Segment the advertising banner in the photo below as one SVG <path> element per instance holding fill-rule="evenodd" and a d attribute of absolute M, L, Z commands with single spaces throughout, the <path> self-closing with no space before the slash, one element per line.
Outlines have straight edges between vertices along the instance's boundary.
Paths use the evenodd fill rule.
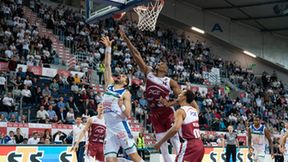
<path fill-rule="evenodd" d="M 77 162 L 76 156 L 75 152 L 70 152 L 71 148 L 66 145 L 49 145 L 29 146 L 20 146 L 0 145 L 0 151 L 1 149 L 0 156 L 0 161 L 3 162 L 30 162 L 28 161 L 35 162 Z"/>

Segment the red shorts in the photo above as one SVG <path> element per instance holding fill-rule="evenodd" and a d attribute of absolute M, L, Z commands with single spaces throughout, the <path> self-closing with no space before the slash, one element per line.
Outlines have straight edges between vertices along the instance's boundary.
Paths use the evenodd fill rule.
<path fill-rule="evenodd" d="M 171 128 L 174 121 L 174 112 L 172 108 L 164 108 L 166 109 L 162 109 L 162 111 L 152 111 L 150 114 L 150 118 L 153 128 L 156 133 L 162 133 L 167 131 Z"/>
<path fill-rule="evenodd" d="M 88 144 L 88 148 L 87 152 L 88 156 L 90 156 L 94 158 L 99 161 L 103 161 L 104 162 L 104 144 L 98 143 L 96 144 Z"/>
<path fill-rule="evenodd" d="M 195 139 L 187 141 L 186 140 L 183 144 L 182 142 L 181 144 L 180 150 L 176 158 L 175 162 L 201 162 L 203 158 L 204 154 L 204 147 L 203 143 L 201 139 Z"/>

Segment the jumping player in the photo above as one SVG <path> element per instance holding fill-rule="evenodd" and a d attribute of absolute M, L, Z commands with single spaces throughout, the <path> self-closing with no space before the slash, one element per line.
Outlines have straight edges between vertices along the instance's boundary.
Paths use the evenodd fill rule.
<path fill-rule="evenodd" d="M 180 140 L 181 138 L 183 142 L 181 144 L 180 152 L 178 153 L 176 158 L 176 162 L 182 162 L 187 161 L 192 162 L 201 162 L 204 155 L 204 147 L 200 134 L 199 123 L 198 110 L 192 107 L 191 104 L 192 103 L 194 99 L 194 95 L 192 91 L 191 90 L 188 90 L 184 91 L 179 95 L 177 100 L 181 107 L 176 111 L 174 124 L 168 131 L 162 139 L 156 143 L 155 148 L 159 149 L 162 144 L 179 132 Z"/>
<path fill-rule="evenodd" d="M 112 77 L 110 64 L 111 64 L 112 41 L 110 41 L 108 37 L 103 37 L 101 41 L 106 47 L 105 54 L 105 73 L 104 75 L 106 92 L 104 94 L 103 99 L 104 115 L 105 123 L 107 127 L 107 132 L 104 147 L 105 161 L 109 162 L 113 162 L 117 161 L 117 153 L 121 146 L 134 162 L 144 162 L 144 160 L 138 155 L 136 146 L 135 141 L 132 136 L 130 127 L 128 123 L 128 118 L 130 117 L 131 107 L 131 96 L 130 92 L 125 88 L 129 83 L 128 77 L 124 75 L 121 75 L 114 81 Z"/>
<path fill-rule="evenodd" d="M 171 107 L 173 103 L 163 102 L 169 100 L 169 95 L 173 92 L 176 97 L 181 93 L 181 89 L 179 87 L 177 82 L 170 78 L 166 76 L 168 72 L 168 67 L 166 63 L 162 62 L 158 63 L 154 73 L 147 65 L 146 65 L 139 51 L 134 46 L 124 32 L 120 29 L 119 31 L 121 36 L 127 44 L 128 47 L 131 52 L 133 58 L 139 67 L 141 71 L 145 74 L 146 78 L 146 98 L 148 102 L 150 110 L 150 119 L 153 127 L 156 134 L 156 140 L 159 141 L 165 135 L 166 131 L 170 129 L 173 123 L 174 113 L 174 109 Z M 171 162 L 173 161 L 169 154 L 168 149 L 168 143 L 166 142 L 162 144 L 160 149 L 165 162 Z M 173 136 L 175 137 L 171 137 L 170 141 L 177 152 L 179 151 L 180 141 L 178 135 Z"/>
<path fill-rule="evenodd" d="M 77 151 L 82 138 L 84 137 L 87 131 L 88 131 L 88 140 L 87 155 L 88 159 L 84 160 L 90 162 L 94 161 L 95 158 L 97 161 L 104 162 L 104 151 L 103 153 L 104 147 L 104 141 L 105 137 L 106 129 L 105 123 L 103 115 L 103 105 L 101 104 L 99 104 L 97 109 L 98 115 L 96 116 L 94 116 L 88 119 L 86 124 L 84 128 L 80 134 L 78 140 L 75 145 L 72 149 L 73 150 Z"/>
<path fill-rule="evenodd" d="M 274 157 L 272 140 L 271 138 L 270 131 L 262 124 L 260 124 L 260 119 L 258 116 L 254 116 L 254 120 L 252 125 L 248 129 L 248 145 L 250 153 L 252 153 L 252 150 L 255 156 L 254 159 L 257 162 L 263 162 L 265 158 L 265 138 L 268 140 L 272 158 Z"/>

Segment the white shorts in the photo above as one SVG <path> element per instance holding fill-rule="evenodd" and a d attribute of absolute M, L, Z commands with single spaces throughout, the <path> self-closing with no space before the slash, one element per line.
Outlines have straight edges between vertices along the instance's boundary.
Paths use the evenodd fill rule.
<path fill-rule="evenodd" d="M 122 121 L 124 122 L 118 123 L 112 126 L 106 125 L 107 129 L 106 131 L 107 131 L 105 140 L 104 145 L 104 154 L 106 157 L 109 156 L 116 157 L 117 154 L 121 146 L 129 156 L 130 154 L 137 153 L 137 149 L 136 147 L 134 138 L 133 138 L 131 130 L 129 125 L 127 121 Z"/>
<path fill-rule="evenodd" d="M 254 150 L 254 156 L 255 154 L 254 160 L 258 162 L 263 162 L 265 158 L 265 145 L 255 145 L 253 146 Z"/>
<path fill-rule="evenodd" d="M 286 153 L 288 152 L 284 153 L 284 162 L 288 162 L 288 153 Z"/>

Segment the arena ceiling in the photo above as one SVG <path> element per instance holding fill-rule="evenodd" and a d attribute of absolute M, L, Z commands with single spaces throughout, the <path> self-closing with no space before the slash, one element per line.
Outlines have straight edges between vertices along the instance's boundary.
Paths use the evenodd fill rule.
<path fill-rule="evenodd" d="M 229 18 L 233 21 L 240 22 L 249 25 L 258 29 L 263 32 L 271 32 L 279 34 L 288 37 L 288 0 L 180 0 L 190 3 L 203 9 L 203 11 L 210 11 L 221 15 Z"/>

